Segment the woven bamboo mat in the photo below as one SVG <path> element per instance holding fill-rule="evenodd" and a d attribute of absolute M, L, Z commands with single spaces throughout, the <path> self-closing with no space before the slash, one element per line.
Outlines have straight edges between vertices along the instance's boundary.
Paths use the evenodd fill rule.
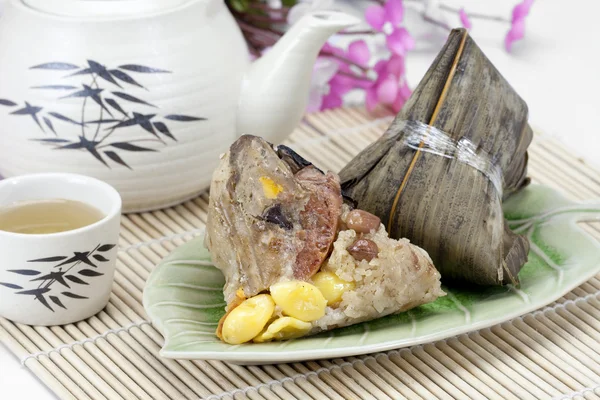
<path fill-rule="evenodd" d="M 176 361 L 159 357 L 158 352 L 163 343 L 162 337 L 150 324 L 141 303 L 144 284 L 154 266 L 171 251 L 198 234 L 206 219 L 207 199 L 205 195 L 166 210 L 127 216 L 123 219 L 118 264 L 110 304 L 98 315 L 77 324 L 57 327 L 29 327 L 0 319 L 0 340 L 18 356 L 26 367 L 40 379 L 61 399 L 289 399 L 334 399 L 461 398 L 518 399 L 571 398 L 600 399 L 600 274 L 545 309 L 490 328 L 429 344 L 368 356 L 282 365 L 241 367 L 217 361 Z M 390 116 L 367 114 L 363 109 L 354 108 L 309 115 L 287 143 L 321 167 L 337 171 L 359 151 L 382 134 L 392 120 Z M 568 154 L 555 140 L 537 135 L 530 149 L 530 174 L 535 181 L 557 188 L 575 200 L 600 198 L 600 173 Z M 591 234 L 600 239 L 600 227 L 599 223 L 585 225 Z"/>

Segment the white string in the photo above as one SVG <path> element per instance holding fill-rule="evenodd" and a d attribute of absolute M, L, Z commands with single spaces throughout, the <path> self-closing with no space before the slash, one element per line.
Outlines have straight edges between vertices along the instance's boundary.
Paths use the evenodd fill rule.
<path fill-rule="evenodd" d="M 26 367 L 26 362 L 30 359 L 37 359 L 42 356 L 48 356 L 53 353 L 60 353 L 64 349 L 71 349 L 75 346 L 79 345 L 83 345 L 87 343 L 93 343 L 100 339 L 105 338 L 111 334 L 118 334 L 122 332 L 129 332 L 129 330 L 135 327 L 140 327 L 146 325 L 151 325 L 151 323 L 147 321 L 138 321 L 130 324 L 124 327 L 109 330 L 103 333 L 90 338 L 61 345 L 55 348 L 46 351 L 42 351 L 30 354 L 21 359 L 21 364 Z"/>

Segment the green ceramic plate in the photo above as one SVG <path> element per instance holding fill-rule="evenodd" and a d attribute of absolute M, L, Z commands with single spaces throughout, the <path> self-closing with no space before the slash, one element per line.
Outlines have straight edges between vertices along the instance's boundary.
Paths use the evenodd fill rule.
<path fill-rule="evenodd" d="M 553 190 L 542 186 L 533 185 L 507 200 L 503 208 L 513 230 L 527 235 L 531 241 L 529 261 L 520 273 L 521 286 L 517 288 L 511 286 L 469 290 L 446 287 L 447 296 L 407 312 L 297 340 L 259 344 L 229 345 L 220 342 L 213 333 L 224 310 L 222 288 L 224 281 L 222 274 L 210 263 L 210 255 L 204 247 L 202 238 L 195 239 L 177 249 L 154 270 L 144 291 L 144 305 L 153 323 L 165 335 L 165 344 L 161 352 L 164 357 L 179 359 L 216 359 L 245 364 L 260 364 L 343 357 L 394 349 L 442 339 L 466 332 L 488 327 L 527 313 L 553 302 L 600 271 L 600 244 L 577 226 L 576 221 L 600 220 L 600 204 L 580 204 L 569 201 Z"/>

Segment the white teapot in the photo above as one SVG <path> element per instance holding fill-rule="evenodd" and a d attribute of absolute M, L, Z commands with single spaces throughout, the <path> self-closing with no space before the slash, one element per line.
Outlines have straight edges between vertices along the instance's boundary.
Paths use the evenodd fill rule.
<path fill-rule="evenodd" d="M 240 134 L 258 135 L 278 144 L 288 136 L 301 119 L 308 100 L 312 68 L 320 49 L 330 35 L 341 29 L 359 23 L 358 19 L 339 12 L 320 12 L 306 16 L 293 26 L 265 56 L 251 63 L 243 36 L 223 0 L 9 0 L 0 21 L 0 174 L 6 177 L 39 172 L 71 172 L 89 175 L 110 183 L 119 191 L 127 212 L 161 208 L 194 197 L 208 187 L 219 157 Z"/>

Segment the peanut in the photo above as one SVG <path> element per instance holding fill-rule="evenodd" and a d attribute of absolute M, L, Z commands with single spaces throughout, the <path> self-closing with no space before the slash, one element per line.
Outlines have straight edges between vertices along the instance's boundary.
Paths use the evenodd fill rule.
<path fill-rule="evenodd" d="M 374 241 L 367 239 L 363 239 L 359 238 L 351 245 L 346 250 L 358 261 L 366 260 L 368 262 L 377 257 L 379 250 L 377 245 Z"/>
<path fill-rule="evenodd" d="M 346 222 L 347 227 L 359 233 L 369 233 L 372 231 L 378 231 L 380 224 L 380 218 L 370 213 L 363 210 L 355 209 L 349 213 Z"/>

